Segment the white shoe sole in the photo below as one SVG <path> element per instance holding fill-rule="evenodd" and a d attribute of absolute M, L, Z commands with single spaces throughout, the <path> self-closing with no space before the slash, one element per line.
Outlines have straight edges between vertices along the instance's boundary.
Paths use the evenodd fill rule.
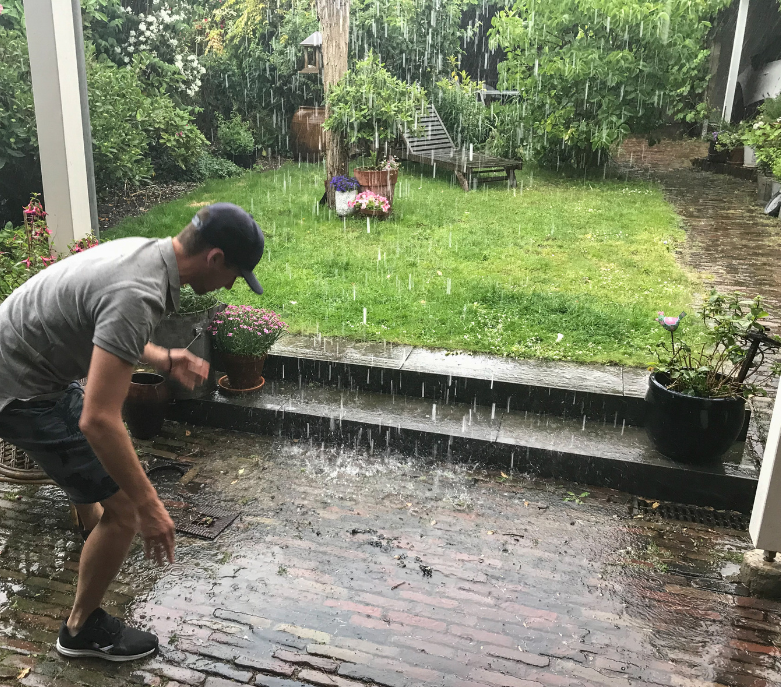
<path fill-rule="evenodd" d="M 57 652 L 64 656 L 71 658 L 98 658 L 109 661 L 116 662 L 125 662 L 140 659 L 152 655 L 156 650 L 154 648 L 146 652 L 133 655 L 127 655 L 125 656 L 108 654 L 99 650 L 85 649 L 71 649 L 62 646 L 58 639 L 56 645 Z"/>

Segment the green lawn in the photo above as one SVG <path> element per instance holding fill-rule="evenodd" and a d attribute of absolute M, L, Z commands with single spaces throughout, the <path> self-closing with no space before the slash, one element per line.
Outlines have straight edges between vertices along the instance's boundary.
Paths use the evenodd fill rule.
<path fill-rule="evenodd" d="M 392 220 L 372 222 L 369 234 L 365 218 L 355 217 L 343 221 L 316 204 L 323 190 L 323 166 L 288 164 L 276 172 L 250 173 L 238 179 L 209 182 L 182 199 L 156 207 L 141 217 L 127 220 L 103 237 L 173 235 L 186 225 L 201 203 L 223 201 L 236 202 L 252 212 L 266 234 L 266 253 L 256 272 L 267 293 L 258 298 L 240 281 L 223 297 L 230 302 L 254 304 L 282 312 L 292 331 L 382 340 L 524 357 L 645 365 L 653 359 L 647 348 L 664 336 L 654 319 L 658 310 L 676 314 L 690 307 L 698 282 L 674 261 L 675 244 L 685 239 L 674 212 L 655 185 L 625 181 L 569 179 L 536 170 L 523 172 L 517 191 L 491 187 L 465 194 L 443 174 L 431 179 L 431 169 L 412 166 L 401 170 Z"/>

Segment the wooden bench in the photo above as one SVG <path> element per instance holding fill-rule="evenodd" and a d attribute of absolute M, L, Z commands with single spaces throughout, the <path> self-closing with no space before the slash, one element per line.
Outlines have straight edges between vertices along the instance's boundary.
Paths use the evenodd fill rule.
<path fill-rule="evenodd" d="M 462 189 L 466 192 L 482 183 L 505 182 L 511 189 L 516 187 L 515 169 L 522 169 L 522 162 L 492 156 L 470 151 L 465 147 L 460 150 L 456 148 L 437 111 L 433 105 L 429 105 L 428 113 L 419 117 L 418 122 L 423 128 L 423 135 L 413 136 L 406 128 L 403 134 L 404 148 L 397 152 L 400 158 L 415 162 L 453 171 Z"/>

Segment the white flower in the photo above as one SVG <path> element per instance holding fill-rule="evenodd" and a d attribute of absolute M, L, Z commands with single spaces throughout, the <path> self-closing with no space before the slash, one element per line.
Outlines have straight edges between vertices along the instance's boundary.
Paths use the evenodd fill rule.
<path fill-rule="evenodd" d="M 127 46 L 127 50 L 129 53 L 133 53 L 134 51 L 134 47 L 132 45 L 128 45 L 130 46 Z"/>
<path fill-rule="evenodd" d="M 139 29 L 139 31 L 144 32 L 147 30 L 146 24 L 143 22 L 141 22 L 138 27 Z"/>
<path fill-rule="evenodd" d="M 170 45 L 175 47 L 178 43 L 178 42 L 175 38 L 171 38 L 170 41 Z"/>
<path fill-rule="evenodd" d="M 145 17 L 144 14 L 139 14 L 138 16 L 139 20 L 143 21 Z"/>
<path fill-rule="evenodd" d="M 124 62 L 127 63 L 130 61 L 130 58 L 127 56 L 124 57 Z"/>
<path fill-rule="evenodd" d="M 757 122 L 753 124 L 753 129 L 756 130 L 762 126 L 762 124 L 761 122 Z"/>
<path fill-rule="evenodd" d="M 560 333 L 558 333 L 557 336 L 557 343 L 561 341 L 564 337 L 564 335 Z"/>
<path fill-rule="evenodd" d="M 188 54 L 188 60 L 194 63 L 198 60 L 194 54 L 190 54 L 189 56 Z"/>
<path fill-rule="evenodd" d="M 118 46 L 117 45 L 114 49 L 114 50 L 116 54 L 120 54 L 121 52 L 121 48 Z"/>
<path fill-rule="evenodd" d="M 132 29 L 129 33 L 130 38 L 131 37 L 134 37 L 136 34 L 137 33 L 133 30 Z"/>

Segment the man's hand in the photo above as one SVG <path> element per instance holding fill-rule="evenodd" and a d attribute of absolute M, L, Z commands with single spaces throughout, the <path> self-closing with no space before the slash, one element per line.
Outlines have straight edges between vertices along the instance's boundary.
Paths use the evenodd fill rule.
<path fill-rule="evenodd" d="M 138 514 L 140 526 L 140 532 L 144 540 L 145 555 L 147 559 L 153 560 L 159 565 L 164 565 L 166 561 L 170 563 L 174 563 L 174 538 L 175 526 L 166 509 L 159 498 L 155 499 L 138 508 Z"/>
<path fill-rule="evenodd" d="M 189 351 L 185 349 L 171 349 L 169 353 L 171 362 L 169 376 L 176 381 L 180 383 L 187 389 L 191 390 L 196 386 L 201 385 L 207 378 L 209 370 L 209 363 L 193 354 Z"/>

